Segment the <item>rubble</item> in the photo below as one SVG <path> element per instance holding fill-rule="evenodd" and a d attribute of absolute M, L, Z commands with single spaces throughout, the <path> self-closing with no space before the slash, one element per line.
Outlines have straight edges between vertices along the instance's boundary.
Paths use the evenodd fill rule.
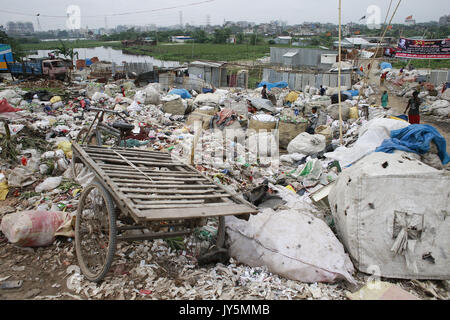
<path fill-rule="evenodd" d="M 229 217 L 228 236 L 235 242 L 238 233 L 249 236 L 252 226 L 273 219 L 274 228 L 257 235 L 265 238 L 258 244 L 283 256 L 284 249 L 298 254 L 288 271 L 275 261 L 264 260 L 252 265 L 244 252 L 236 253 L 236 249 L 244 246 L 231 246 L 229 261 L 203 265 L 185 250 L 176 250 L 163 240 L 119 243 L 112 270 L 100 285 L 86 280 L 77 268 L 73 237 L 69 228 L 46 238 L 47 247 L 37 247 L 31 251 L 12 245 L 19 243 L 2 227 L 0 238 L 0 279 L 17 278 L 39 289 L 21 295 L 29 299 L 348 299 L 349 284 L 365 285 L 367 277 L 354 269 L 344 249 L 352 255 L 344 240 L 334 235 L 339 224 L 331 208 L 319 206 L 309 198 L 325 187 L 335 189 L 347 170 L 370 158 L 370 154 L 396 129 L 407 127 L 407 122 L 390 118 L 396 115 L 373 103 L 375 89 L 365 87 L 360 100 L 355 91 L 363 89 L 359 82 L 347 91 L 346 101 L 341 103 L 342 115 L 343 146 L 339 142 L 339 107 L 331 101 L 338 88 L 326 88 L 326 96 L 320 96 L 317 88 L 308 86 L 303 92 L 289 90 L 283 83 L 269 91 L 274 102 L 262 98 L 258 90 L 232 88 L 216 89 L 210 93 L 163 92 L 157 83 L 138 88 L 132 81 L 119 80 L 105 84 L 85 80 L 64 88 L 67 95 L 33 92 L 31 98 L 13 85 L 0 93 L 21 119 L 11 120 L 8 127 L 13 134 L 9 143 L 17 150 L 15 154 L 2 157 L 1 166 L 7 191 L 0 215 L 3 226 L 13 217 L 19 217 L 22 211 L 51 212 L 71 218 L 76 212 L 80 193 L 96 177 L 80 164 L 74 164 L 71 145 L 83 128 L 91 124 L 96 115 L 87 108 L 94 107 L 129 112 L 128 119 L 135 127 L 126 138 L 128 148 L 170 152 L 173 157 L 189 164 L 192 158 L 194 167 L 225 188 L 241 195 L 250 193 L 249 199 L 260 208 L 260 213 L 247 221 Z M 424 95 L 429 112 L 448 109 L 448 100 L 445 95 L 432 96 Z M 437 163 L 438 151 L 432 149 L 418 156 L 417 163 L 434 163 L 435 171 L 446 172 L 445 165 Z M 285 241 L 279 248 L 275 242 L 295 226 L 303 228 L 302 238 Z M 318 121 L 313 134 L 306 133 L 314 105 L 319 109 Z M 326 241 L 332 242 L 333 254 L 307 256 L 327 249 Z M 388 81 L 408 83 L 408 76 L 397 80 L 392 69 L 388 74 Z M 103 122 L 110 124 L 120 120 L 119 116 L 106 114 Z M 182 244 L 187 247 L 199 238 L 193 234 L 183 240 Z M 436 285 L 434 298 L 446 296 L 445 290 Z M 331 205 L 335 202 L 332 191 L 327 197 Z M 363 115 L 365 105 L 369 109 L 368 121 Z M 203 131 L 198 135 L 195 130 L 198 121 Z M 22 271 L 10 268 L 17 265 L 26 267 Z M 111 144 L 113 139 L 108 137 L 104 144 Z M 388 159 L 389 154 L 375 153 Z M 304 237 L 310 237 L 310 241 L 303 243 Z"/>

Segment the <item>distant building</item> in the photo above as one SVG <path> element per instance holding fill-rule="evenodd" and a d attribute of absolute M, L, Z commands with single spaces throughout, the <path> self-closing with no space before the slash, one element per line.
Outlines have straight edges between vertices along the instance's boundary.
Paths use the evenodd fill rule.
<path fill-rule="evenodd" d="M 292 40 L 292 37 L 288 36 L 279 36 L 275 39 L 274 40 L 276 44 L 290 44 Z"/>
<path fill-rule="evenodd" d="M 341 42 L 341 47 L 344 48 L 359 48 L 357 49 L 372 47 L 377 45 L 376 43 L 372 43 L 363 38 L 344 38 Z M 336 49 L 339 45 L 339 41 L 335 41 L 333 45 Z"/>
<path fill-rule="evenodd" d="M 439 25 L 446 26 L 450 25 L 450 15 L 445 15 L 441 17 L 440 17 L 439 21 Z"/>
<path fill-rule="evenodd" d="M 330 50 L 307 48 L 284 48 L 270 47 L 270 62 L 271 64 L 285 67 L 293 69 L 304 68 L 312 68 L 322 70 L 328 70 L 336 60 L 337 52 Z"/>
<path fill-rule="evenodd" d="M 15 22 L 9 21 L 7 24 L 7 33 L 13 35 L 23 35 L 27 34 L 34 33 L 34 27 L 32 22 Z"/>
<path fill-rule="evenodd" d="M 179 43 L 183 43 L 190 40 L 195 40 L 191 37 L 189 36 L 172 36 L 171 41 L 174 42 Z"/>

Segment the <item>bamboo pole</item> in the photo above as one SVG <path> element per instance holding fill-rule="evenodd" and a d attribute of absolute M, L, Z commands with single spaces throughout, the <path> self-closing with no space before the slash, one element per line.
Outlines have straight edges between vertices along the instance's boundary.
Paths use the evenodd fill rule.
<path fill-rule="evenodd" d="M 340 140 L 340 144 L 343 145 L 342 123 L 342 117 L 341 96 L 341 0 L 339 0 L 339 35 L 338 54 L 339 58 L 338 67 L 338 93 L 339 113 L 339 124 Z"/>

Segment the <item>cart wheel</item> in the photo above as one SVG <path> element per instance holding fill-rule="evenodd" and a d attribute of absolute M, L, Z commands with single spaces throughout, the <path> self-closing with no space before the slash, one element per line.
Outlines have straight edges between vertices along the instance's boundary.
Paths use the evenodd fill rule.
<path fill-rule="evenodd" d="M 80 197 L 76 220 L 75 231 L 76 235 L 75 240 L 77 258 L 80 268 L 87 279 L 94 282 L 99 282 L 105 277 L 111 265 L 115 253 L 117 232 L 116 225 L 116 214 L 113 201 L 108 191 L 99 182 L 95 182 L 87 186 Z"/>
<path fill-rule="evenodd" d="M 85 137 L 89 130 L 89 128 L 87 127 L 83 127 L 79 132 L 76 137 L 75 141 L 79 144 L 81 145 Z M 89 132 L 89 137 L 85 139 L 84 143 L 90 145 L 98 145 L 97 137 L 96 137 L 95 133 L 91 130 L 90 134 Z"/>

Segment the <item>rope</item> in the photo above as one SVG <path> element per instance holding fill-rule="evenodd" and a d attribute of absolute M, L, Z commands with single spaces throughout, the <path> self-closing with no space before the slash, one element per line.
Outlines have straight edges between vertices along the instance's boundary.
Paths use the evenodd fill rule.
<path fill-rule="evenodd" d="M 131 166 L 135 169 L 141 173 L 152 182 L 154 181 L 146 174 L 137 167 L 131 162 L 123 156 L 116 151 L 117 150 L 112 149 L 113 152 L 115 153 L 124 160 Z"/>
<path fill-rule="evenodd" d="M 385 29 L 382 35 L 380 40 L 377 44 L 376 50 L 374 55 L 371 59 L 370 61 L 371 69 L 369 69 L 367 74 L 363 79 L 363 84 L 358 97 L 358 101 L 357 105 L 359 106 L 362 90 L 364 90 L 366 84 L 366 80 L 369 78 L 370 72 L 371 72 L 373 63 L 377 55 L 380 45 L 384 39 L 386 33 L 388 29 L 389 25 L 391 25 L 392 20 L 396 13 L 399 6 L 401 2 L 401 0 L 399 0 L 399 1 L 392 15 L 388 24 L 387 24 Z M 385 18 L 385 23 L 389 14 L 390 9 L 392 2 L 392 0 L 391 0 L 388 11 Z"/>

